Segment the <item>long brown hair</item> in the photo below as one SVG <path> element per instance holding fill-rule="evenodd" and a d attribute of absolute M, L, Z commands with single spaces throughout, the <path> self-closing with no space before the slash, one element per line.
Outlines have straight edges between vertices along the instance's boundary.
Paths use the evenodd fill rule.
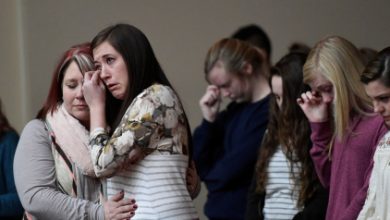
<path fill-rule="evenodd" d="M 179 96 L 171 84 L 159 63 L 155 55 L 151 45 L 148 39 L 144 33 L 136 27 L 132 25 L 119 23 L 105 28 L 96 35 L 91 42 L 91 46 L 92 50 L 99 46 L 104 42 L 108 42 L 123 58 L 126 65 L 129 79 L 128 91 L 122 101 L 117 99 L 107 90 L 106 91 L 107 98 L 106 105 L 106 116 L 108 124 L 112 128 L 110 132 L 112 134 L 119 124 L 126 111 L 134 99 L 138 95 L 147 88 L 155 83 L 158 83 L 170 87 L 175 93 L 183 110 L 188 138 L 188 143 L 185 149 L 188 150 L 187 155 L 188 153 L 191 162 L 192 156 L 192 139 L 189 121 Z"/>
<path fill-rule="evenodd" d="M 286 55 L 271 69 L 271 76 L 269 82 L 271 82 L 272 77 L 277 76 L 281 77 L 283 90 L 282 99 L 282 105 L 279 109 L 274 96 L 270 101 L 270 117 L 266 133 L 260 149 L 259 158 L 256 167 L 257 181 L 257 191 L 264 192 L 268 177 L 267 173 L 267 169 L 270 159 L 274 154 L 280 144 L 286 151 L 286 155 L 291 164 L 291 174 L 298 161 L 302 166 L 299 175 L 293 177 L 295 183 L 300 182 L 298 202 L 298 206 L 303 206 L 305 201 L 311 197 L 315 190 L 317 179 L 312 161 L 309 152 L 311 146 L 310 137 L 310 127 L 308 121 L 296 101 L 300 94 L 308 88 L 303 82 L 303 77 L 302 68 L 306 58 L 306 54 L 293 52 Z"/>
<path fill-rule="evenodd" d="M 384 85 L 387 87 L 390 87 L 390 47 L 386 47 L 378 53 L 377 57 L 376 57 L 371 61 L 368 64 L 363 72 L 360 77 L 361 83 L 362 81 L 365 85 L 373 81 L 378 80 Z"/>

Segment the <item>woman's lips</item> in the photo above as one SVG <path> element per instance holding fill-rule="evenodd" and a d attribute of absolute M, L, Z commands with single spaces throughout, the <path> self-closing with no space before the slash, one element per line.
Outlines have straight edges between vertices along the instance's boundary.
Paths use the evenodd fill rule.
<path fill-rule="evenodd" d="M 109 83 L 108 88 L 111 92 L 116 89 L 116 86 L 117 88 L 118 84 L 110 84 Z"/>

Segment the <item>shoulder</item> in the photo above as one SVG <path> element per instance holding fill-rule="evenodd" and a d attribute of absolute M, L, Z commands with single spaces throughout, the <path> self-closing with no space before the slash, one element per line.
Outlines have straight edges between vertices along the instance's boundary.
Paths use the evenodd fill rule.
<path fill-rule="evenodd" d="M 32 120 L 26 124 L 27 125 L 23 128 L 22 135 L 23 135 L 27 133 L 40 133 L 46 131 L 46 129 L 45 125 L 43 121 L 38 119 L 34 119 Z"/>
<path fill-rule="evenodd" d="M 24 128 L 21 134 L 20 141 L 25 141 L 30 140 L 31 142 L 34 141 L 40 141 L 38 142 L 45 141 L 49 141 L 49 137 L 48 132 L 43 121 L 38 119 L 34 119 L 27 123 L 27 124 Z"/>
<path fill-rule="evenodd" d="M 27 123 L 22 132 L 17 146 L 17 150 L 15 160 L 25 160 L 27 156 L 31 159 L 34 155 L 40 157 L 49 154 L 45 152 L 51 152 L 51 143 L 48 131 L 47 132 L 44 122 L 41 120 L 35 119 Z"/>
<path fill-rule="evenodd" d="M 173 90 L 168 86 L 160 84 L 154 84 L 150 86 L 143 91 L 143 94 L 146 94 L 158 96 L 175 96 L 175 94 Z"/>
<path fill-rule="evenodd" d="M 377 114 L 373 115 L 367 115 L 363 116 L 358 125 L 357 128 L 358 133 L 363 133 L 367 140 L 368 141 L 371 139 L 372 143 L 372 146 L 377 146 L 378 143 L 381 138 L 387 133 L 388 129 L 382 116 L 381 116 Z M 367 138 L 367 137 L 371 137 L 371 138 Z"/>
<path fill-rule="evenodd" d="M 147 88 L 140 94 L 137 97 L 138 101 L 147 101 L 155 104 L 156 105 L 160 105 L 173 106 L 177 104 L 178 98 L 176 94 L 173 90 L 173 89 L 168 86 L 160 84 L 153 84 Z"/>
<path fill-rule="evenodd" d="M 386 127 L 384 119 L 380 115 L 376 114 L 372 115 L 367 115 L 363 116 L 360 122 L 361 126 L 365 127 L 365 129 L 370 128 L 374 129 L 377 128 L 384 128 Z"/>

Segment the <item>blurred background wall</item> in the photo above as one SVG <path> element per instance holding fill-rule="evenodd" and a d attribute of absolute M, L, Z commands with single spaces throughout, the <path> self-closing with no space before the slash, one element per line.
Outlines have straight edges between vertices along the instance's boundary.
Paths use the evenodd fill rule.
<path fill-rule="evenodd" d="M 141 29 L 148 37 L 162 66 L 181 97 L 193 128 L 198 125 L 202 117 L 198 105 L 198 100 L 203 94 L 206 84 L 203 71 L 203 61 L 208 48 L 216 41 L 233 33 L 238 27 L 252 23 L 262 26 L 271 38 L 273 46 L 272 61 L 276 61 L 287 52 L 288 46 L 293 42 L 301 42 L 312 46 L 325 35 L 339 35 L 348 39 L 358 47 L 369 47 L 379 50 L 390 45 L 390 1 L 386 0 L 330 0 L 206 0 L 194 1 L 172 0 L 117 0 L 113 1 L 101 0 L 0 0 L 0 97 L 3 103 L 3 109 L 12 124 L 20 132 L 25 124 L 33 118 L 46 97 L 53 69 L 61 53 L 71 45 L 91 40 L 96 33 L 108 25 L 120 22 L 130 23 Z M 208 191 L 203 187 L 202 193 L 195 201 L 203 220 L 202 209 Z"/>

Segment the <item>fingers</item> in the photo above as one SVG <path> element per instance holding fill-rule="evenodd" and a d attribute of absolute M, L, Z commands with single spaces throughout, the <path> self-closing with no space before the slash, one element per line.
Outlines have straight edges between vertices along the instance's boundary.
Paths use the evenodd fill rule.
<path fill-rule="evenodd" d="M 133 199 L 124 199 L 115 204 L 117 205 L 115 211 L 116 214 L 115 215 L 117 219 L 127 219 L 134 216 L 135 212 L 138 207 L 135 200 Z"/>
<path fill-rule="evenodd" d="M 99 74 L 100 76 L 100 71 L 95 71 L 91 78 L 91 81 L 96 84 L 99 85 L 100 83 L 100 79 Z"/>
<path fill-rule="evenodd" d="M 220 100 L 220 91 L 218 87 L 213 85 L 209 85 L 211 86 L 208 86 L 207 91 L 209 93 L 209 97 L 208 104 L 211 105 L 215 104 L 215 102 Z"/>
<path fill-rule="evenodd" d="M 117 214 L 111 218 L 110 219 L 116 220 L 131 219 L 133 216 L 134 218 L 135 212 L 126 212 L 124 213 Z"/>
<path fill-rule="evenodd" d="M 304 103 L 313 104 L 317 104 L 321 102 L 322 101 L 322 97 L 317 95 L 317 93 L 315 92 L 308 91 L 306 92 L 301 94 L 301 97 L 297 99 L 298 103 L 301 104 L 306 104 Z"/>
<path fill-rule="evenodd" d="M 91 80 L 92 77 L 95 71 L 87 71 L 89 72 L 85 72 L 84 75 L 84 80 Z"/>
<path fill-rule="evenodd" d="M 297 103 L 300 105 L 304 104 L 304 102 L 302 98 L 297 98 Z"/>
<path fill-rule="evenodd" d="M 121 191 L 117 193 L 112 197 L 111 198 L 110 200 L 113 201 L 117 202 L 121 201 L 124 197 L 124 192 L 122 189 Z"/>
<path fill-rule="evenodd" d="M 203 103 L 203 105 L 212 106 L 216 104 L 220 99 L 220 92 L 218 88 L 219 87 L 213 86 L 215 85 L 211 85 L 207 87 L 206 92 L 202 98 L 200 102 L 201 106 Z"/>
<path fill-rule="evenodd" d="M 97 71 L 89 71 L 84 73 L 84 82 L 90 82 L 94 84 L 99 85 L 101 83 L 100 74 L 100 70 L 95 70 Z"/>
<path fill-rule="evenodd" d="M 103 203 L 105 218 L 106 219 L 119 220 L 132 218 L 135 214 L 135 212 L 138 207 L 135 200 L 133 199 L 125 199 L 124 196 L 124 191 L 122 190 L 116 194 L 111 198 Z"/>

